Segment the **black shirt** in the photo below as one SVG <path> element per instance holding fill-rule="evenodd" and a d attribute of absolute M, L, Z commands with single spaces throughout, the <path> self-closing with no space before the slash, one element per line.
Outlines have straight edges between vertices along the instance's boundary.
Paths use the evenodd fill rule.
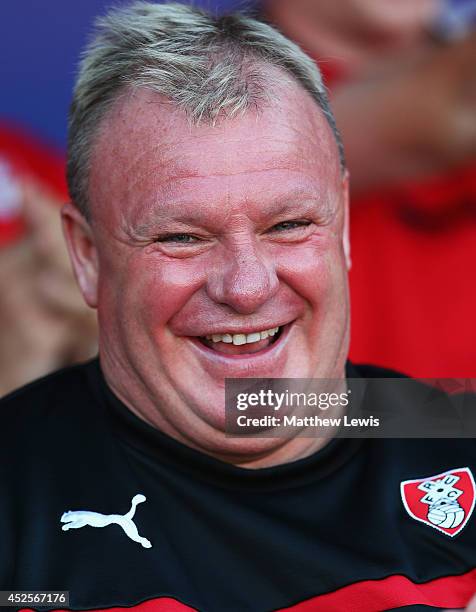
<path fill-rule="evenodd" d="M 403 608 L 412 610 L 463 606 L 476 590 L 476 520 L 473 515 L 454 538 L 414 518 L 405 510 L 400 491 L 400 482 L 440 474 L 463 466 L 476 473 L 475 440 L 376 440 L 335 439 L 312 456 L 281 466 L 252 470 L 232 466 L 180 444 L 136 417 L 107 387 L 97 360 L 50 375 L 10 395 L 0 403 L 1 442 L 0 453 L 0 590 L 70 591 L 70 609 L 81 610 L 137 606 L 141 612 L 195 609 L 210 612 L 260 612 L 290 608 L 293 612 L 314 610 L 367 612 Z M 349 365 L 350 376 L 384 376 L 381 370 Z"/>

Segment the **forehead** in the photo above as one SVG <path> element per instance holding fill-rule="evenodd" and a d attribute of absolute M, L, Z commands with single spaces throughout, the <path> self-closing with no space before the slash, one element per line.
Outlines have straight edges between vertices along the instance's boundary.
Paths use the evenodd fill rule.
<path fill-rule="evenodd" d="M 307 92 L 296 86 L 289 86 L 278 91 L 272 103 L 261 111 L 247 112 L 244 116 L 219 121 L 216 125 L 192 125 L 184 112 L 154 92 L 143 90 L 131 92 L 118 102 L 103 123 L 92 153 L 90 180 L 90 200 L 94 216 L 113 213 L 133 217 L 173 196 L 177 200 L 181 196 L 218 204 L 221 197 L 230 202 L 237 201 L 279 197 L 279 192 L 306 190 L 318 190 L 321 194 L 340 185 L 340 170 L 337 146 L 332 132 L 323 114 Z"/>

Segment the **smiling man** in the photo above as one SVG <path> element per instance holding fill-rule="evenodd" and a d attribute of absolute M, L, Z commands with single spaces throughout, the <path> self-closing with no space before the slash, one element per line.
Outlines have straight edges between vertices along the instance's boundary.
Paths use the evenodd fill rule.
<path fill-rule="evenodd" d="M 234 108 L 239 92 L 223 90 L 220 111 L 233 116 L 192 125 L 186 113 L 205 103 L 199 82 L 190 94 L 189 108 L 178 108 L 152 88 L 125 88 L 115 99 L 91 150 L 88 198 L 89 222 L 73 203 L 63 210 L 67 238 L 79 283 L 90 306 L 99 308 L 101 365 L 110 388 L 144 420 L 177 439 L 219 457 L 255 466 L 270 465 L 310 453 L 304 437 L 283 446 L 281 440 L 254 442 L 252 446 L 224 437 L 224 378 L 250 376 L 269 378 L 294 377 L 343 377 L 348 345 L 347 249 L 347 179 L 342 172 L 335 134 L 309 93 L 298 87 L 281 69 L 252 64 L 248 58 L 249 83 L 233 85 L 244 89 L 238 113 Z M 233 48 L 220 59 L 223 63 L 233 61 Z M 258 107 L 242 113 L 251 102 Z"/>
<path fill-rule="evenodd" d="M 427 442 L 424 454 L 418 441 L 342 440 L 324 436 L 227 437 L 224 393 L 226 378 L 338 379 L 383 374 L 346 363 L 349 337 L 347 183 L 342 149 L 318 70 L 305 54 L 271 27 L 240 15 L 217 19 L 187 6 L 138 3 L 103 17 L 81 65 L 71 112 L 68 174 L 71 202 L 63 208 L 64 230 L 76 276 L 86 302 L 99 313 L 99 360 L 52 375 L 12 395 L 2 403 L 7 442 L 2 449 L 2 473 L 0 583 L 1 589 L 69 590 L 72 609 L 135 607 L 141 610 L 263 611 L 272 609 L 373 611 L 421 604 L 435 607 L 464 606 L 476 588 L 475 525 L 470 522 L 472 485 L 470 441 Z M 426 497 L 447 477 L 445 496 L 462 495 L 460 502 L 451 501 L 453 523 L 437 530 L 411 515 L 399 490 L 421 477 Z M 446 499 L 440 493 L 432 515 L 439 519 Z"/>

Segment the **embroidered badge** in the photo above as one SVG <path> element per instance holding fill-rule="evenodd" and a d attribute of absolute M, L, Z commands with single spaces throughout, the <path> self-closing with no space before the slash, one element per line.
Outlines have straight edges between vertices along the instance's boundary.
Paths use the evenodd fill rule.
<path fill-rule="evenodd" d="M 476 488 L 473 476 L 469 468 L 465 467 L 452 470 L 427 478 L 403 481 L 400 486 L 402 501 L 405 508 L 409 515 L 416 520 L 424 523 L 452 537 L 458 534 L 466 525 L 474 509 Z"/>
<path fill-rule="evenodd" d="M 133 521 L 137 505 L 146 501 L 146 497 L 141 494 L 137 494 L 132 499 L 130 510 L 125 515 L 113 514 L 108 515 L 86 510 L 72 511 L 64 512 L 60 520 L 63 524 L 62 529 L 64 531 L 71 529 L 77 529 L 85 526 L 98 527 L 104 527 L 113 524 L 119 525 L 130 539 L 141 544 L 144 548 L 151 548 L 152 544 L 149 540 L 139 535 L 137 528 Z"/>

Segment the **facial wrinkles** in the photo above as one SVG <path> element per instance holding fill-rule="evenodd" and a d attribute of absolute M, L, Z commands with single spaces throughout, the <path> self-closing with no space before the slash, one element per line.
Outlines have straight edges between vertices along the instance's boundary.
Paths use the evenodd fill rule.
<path fill-rule="evenodd" d="M 240 215 L 236 215 L 230 222 L 229 233 L 224 240 L 211 275 L 209 277 L 207 284 L 208 295 L 216 302 L 225 304 L 240 314 L 252 314 L 268 300 L 274 296 L 279 286 L 274 263 L 265 254 L 254 233 L 250 223 Z"/>
<path fill-rule="evenodd" d="M 290 277 L 292 286 L 296 284 L 296 278 L 302 279 L 299 291 L 303 296 L 313 293 L 305 286 L 306 270 L 309 266 L 309 283 L 322 282 L 327 275 L 327 261 L 325 244 L 338 239 L 339 229 L 336 224 L 336 220 L 332 222 L 333 230 L 325 236 L 318 236 L 316 249 L 316 240 L 302 245 L 296 250 L 292 259 L 286 256 L 280 259 L 279 252 L 283 247 L 274 245 L 272 258 L 266 251 L 266 243 L 262 246 L 255 233 L 255 225 L 247 208 L 254 210 L 248 201 L 243 208 L 245 212 L 226 215 L 221 238 L 210 254 L 201 257 L 194 262 L 168 261 L 155 268 L 153 257 L 150 262 L 151 271 L 150 284 L 156 287 L 167 286 L 169 292 L 176 292 L 181 301 L 175 303 L 178 314 L 173 316 L 172 323 L 183 325 L 183 321 L 193 321 L 193 327 L 207 320 L 212 321 L 225 309 L 228 314 L 236 317 L 257 315 L 261 322 L 265 317 L 273 318 L 270 308 L 282 306 L 283 291 L 279 292 L 279 277 L 285 283 Z M 137 252 L 137 275 L 140 276 L 141 268 L 148 265 Z M 154 298 L 154 309 L 162 309 L 160 291 Z M 205 288 L 208 300 L 198 300 L 198 296 Z M 316 266 L 316 258 L 321 260 L 320 266 Z M 264 307 L 267 317 L 260 315 Z M 290 301 L 288 292 L 286 304 Z M 146 293 L 151 292 L 144 286 Z"/>
<path fill-rule="evenodd" d="M 245 197 L 234 202 L 231 196 L 233 179 L 233 175 L 223 177 L 223 190 L 226 194 L 223 210 L 220 208 L 223 250 L 215 252 L 206 265 L 207 275 L 201 264 L 195 267 L 186 264 L 181 266 L 174 262 L 164 266 L 154 274 L 154 284 L 172 287 L 187 286 L 190 294 L 204 284 L 206 275 L 209 280 L 207 287 L 215 302 L 224 305 L 239 314 L 251 314 L 273 296 L 279 283 L 277 271 L 263 257 L 256 242 L 253 213 L 261 213 L 260 198 L 255 197 L 252 201 Z M 294 273 L 305 267 L 307 258 L 315 258 L 316 254 L 310 244 L 308 249 L 300 247 L 300 256 L 296 257 L 297 266 L 292 266 Z M 140 277 L 141 267 L 148 265 L 139 252 L 133 253 L 129 254 L 131 260 L 136 258 L 138 267 L 137 272 Z M 246 210 L 246 215 L 233 214 L 233 204 L 237 204 L 236 208 Z M 168 190 L 173 193 L 172 185 L 168 185 Z M 208 202 L 203 202 L 203 208 L 207 208 Z M 151 260 L 150 265 L 152 270 L 155 263 Z M 189 191 L 194 191 L 192 183 Z M 270 210 L 275 202 L 271 201 Z M 214 223 L 218 222 L 215 216 Z"/>
<path fill-rule="evenodd" d="M 262 140 L 259 147 L 253 147 L 255 134 L 248 126 L 244 142 L 232 136 L 231 124 L 224 123 L 219 129 L 220 137 L 215 129 L 211 133 L 192 130 L 192 137 L 173 142 L 173 126 L 168 130 L 163 124 L 160 131 L 149 130 L 149 123 L 144 133 L 138 131 L 134 142 L 139 143 L 131 164 L 117 174 L 121 178 L 127 177 L 125 198 L 120 192 L 115 199 L 123 213 L 123 225 L 128 228 L 140 228 L 140 222 L 149 232 L 160 227 L 162 218 L 155 219 L 155 211 L 161 212 L 161 203 L 174 200 L 175 193 L 181 194 L 176 203 L 176 208 L 182 210 L 179 199 L 191 194 L 194 210 L 206 209 L 214 204 L 213 224 L 226 228 L 234 207 L 247 210 L 254 222 L 269 198 L 271 210 L 275 204 L 276 196 L 272 170 L 283 168 L 283 162 L 289 167 L 289 149 L 290 143 L 295 151 L 289 171 L 290 182 L 296 184 L 297 174 L 309 178 L 318 195 L 319 205 L 325 200 L 327 207 L 338 207 L 329 194 L 337 180 L 328 180 L 336 165 L 326 152 L 326 146 L 322 155 L 315 156 L 316 148 L 321 149 L 318 142 L 323 130 L 322 125 L 315 128 L 315 106 L 311 113 L 309 108 L 298 108 L 309 120 L 310 129 L 305 131 L 286 125 L 286 138 L 270 138 L 266 140 L 267 149 L 263 158 Z M 257 185 L 255 178 L 265 177 L 261 188 L 262 198 L 257 197 L 259 190 L 255 189 L 254 198 L 246 198 L 247 174 L 253 177 L 253 185 Z M 247 151 L 243 158 L 245 163 L 236 172 L 236 157 L 227 151 L 237 142 L 241 144 L 240 151 Z M 202 187 L 210 182 L 210 194 L 221 193 L 222 201 L 198 200 L 194 195 L 195 190 L 206 195 L 207 190 Z M 319 184 L 319 176 L 326 176 L 324 195 Z M 216 148 L 217 137 L 228 146 Z M 204 155 L 197 161 L 196 150 L 204 150 Z M 215 179 L 219 182 L 219 190 L 213 184 Z M 281 154 L 281 150 L 288 154 L 287 158 Z M 253 218 L 253 208 L 258 212 Z M 167 215 L 162 219 L 167 224 Z"/>
<path fill-rule="evenodd" d="M 173 115 L 168 124 L 161 123 L 161 103 L 155 105 L 156 115 L 141 118 L 140 113 L 131 127 L 127 128 L 126 136 L 129 142 L 136 144 L 134 153 L 131 157 L 131 146 L 126 150 L 113 141 L 118 130 L 108 129 L 109 137 L 108 150 L 115 151 L 116 171 L 113 175 L 113 180 L 127 177 L 126 188 L 116 198 L 117 206 L 127 211 L 142 210 L 149 200 L 151 208 L 156 202 L 148 199 L 148 193 L 157 195 L 168 189 L 167 184 L 185 177 L 209 177 L 233 174 L 257 173 L 289 166 L 289 149 L 290 143 L 297 152 L 292 161 L 298 160 L 296 170 L 301 171 L 306 167 L 317 163 L 315 152 L 320 140 L 324 137 L 323 130 L 328 130 L 327 124 L 321 125 L 315 121 L 316 110 L 314 102 L 310 101 L 307 106 L 300 100 L 296 110 L 290 110 L 288 103 L 284 112 L 278 108 L 272 120 L 285 126 L 285 138 L 260 139 L 258 147 L 260 124 L 257 119 L 249 121 L 247 132 L 241 135 L 239 142 L 242 151 L 246 151 L 242 167 L 236 172 L 236 160 L 226 150 L 235 150 L 234 121 L 225 121 L 215 128 L 191 128 L 187 138 L 176 139 L 177 131 L 183 134 L 183 129 L 177 130 L 177 117 Z M 289 121 L 285 114 L 304 114 L 309 123 L 309 130 L 304 133 Z M 325 155 L 319 155 L 321 163 L 326 163 L 328 174 L 333 165 Z M 202 162 L 197 165 L 197 148 L 204 150 Z M 226 147 L 215 148 L 218 139 Z M 263 141 L 266 146 L 265 159 L 263 164 Z M 113 115 L 108 122 L 115 123 Z M 123 120 L 120 129 L 125 129 Z M 151 122 L 155 129 L 150 130 Z"/>
<path fill-rule="evenodd" d="M 324 120 L 320 121 L 314 103 L 284 101 L 282 107 L 263 113 L 258 122 L 250 116 L 215 127 L 190 128 L 176 115 L 171 116 L 145 97 L 137 107 L 130 103 L 120 124 L 109 126 L 108 137 L 98 146 L 94 178 L 103 205 L 98 215 L 98 227 L 113 228 L 107 245 L 101 245 L 101 264 L 104 275 L 100 309 L 103 333 L 110 335 L 103 344 L 101 358 L 116 391 L 147 420 L 180 439 L 192 441 L 198 448 L 230 449 L 222 434 L 223 384 L 228 375 L 290 376 L 342 374 L 345 294 L 337 284 L 343 277 L 339 259 L 341 235 L 341 181 L 335 147 Z M 215 356 L 197 336 L 251 326 L 261 330 L 280 324 L 288 326 L 288 340 L 261 357 L 235 360 Z M 272 223 L 312 216 L 318 228 L 310 239 L 288 245 L 267 233 Z M 204 235 L 211 247 L 184 259 L 170 255 L 172 247 L 156 240 L 161 231 Z M 109 178 L 108 165 L 114 168 L 113 181 L 99 186 L 104 175 Z M 122 131 L 128 119 L 134 127 L 133 139 Z M 111 159 L 110 150 L 118 151 L 118 156 Z"/>
<path fill-rule="evenodd" d="M 303 312 L 303 297 L 309 306 L 315 306 L 315 284 L 328 285 L 333 278 L 330 251 L 332 244 L 341 240 L 336 221 L 333 229 L 299 245 L 292 245 L 292 258 L 286 245 L 270 245 L 259 240 L 252 229 L 253 225 L 244 213 L 235 215 L 230 221 L 229 231 L 217 247 L 202 259 L 201 269 L 206 277 L 206 294 L 200 289 L 187 301 L 170 322 L 174 330 L 185 334 L 193 329 L 206 328 L 207 321 L 226 328 L 226 319 L 235 321 L 242 319 L 253 326 L 259 322 L 264 329 L 263 321 L 289 320 Z M 320 307 L 329 300 L 325 295 L 319 295 Z M 288 313 L 294 313 L 291 318 Z"/>

